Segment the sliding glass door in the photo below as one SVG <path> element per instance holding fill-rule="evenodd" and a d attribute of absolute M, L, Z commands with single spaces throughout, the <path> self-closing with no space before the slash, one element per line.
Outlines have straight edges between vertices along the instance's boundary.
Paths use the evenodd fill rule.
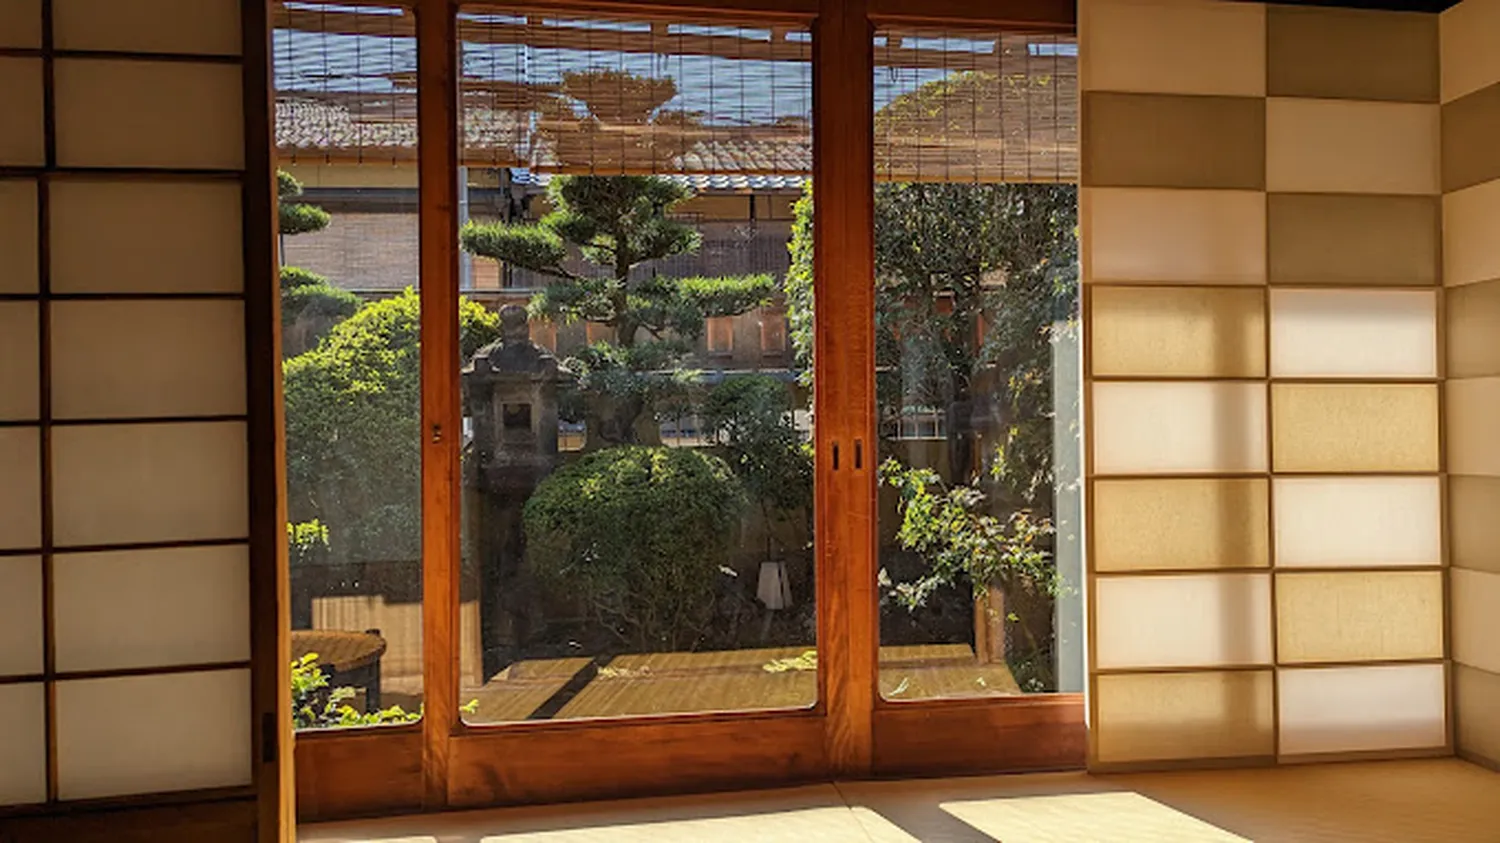
<path fill-rule="evenodd" d="M 1071 38 L 953 22 L 939 29 L 874 17 L 860 2 L 643 13 L 619 2 L 559 9 L 439 1 L 407 5 L 280 3 L 276 18 L 277 145 L 282 170 L 282 299 L 300 807 L 304 817 L 524 802 L 921 770 L 965 771 L 1077 766 L 1083 762 L 1079 568 L 1075 53 Z"/>

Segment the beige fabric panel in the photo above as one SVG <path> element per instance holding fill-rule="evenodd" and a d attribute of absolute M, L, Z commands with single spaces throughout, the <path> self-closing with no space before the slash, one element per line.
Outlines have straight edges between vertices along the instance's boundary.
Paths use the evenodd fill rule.
<path fill-rule="evenodd" d="M 47 794 L 47 753 L 46 698 L 44 686 L 40 683 L 0 685 L 0 724 L 4 724 L 6 740 L 0 741 L 0 804 L 11 805 L 43 802 Z"/>
<path fill-rule="evenodd" d="M 1448 291 L 1446 301 L 1447 376 L 1453 378 L 1500 376 L 1500 279 L 1456 287 Z"/>
<path fill-rule="evenodd" d="M 1500 674 L 1500 610 L 1500 573 L 1479 571 L 1456 568 L 1451 573 L 1451 616 L 1453 647 L 1453 657 L 1455 661 L 1493 673 Z"/>
<path fill-rule="evenodd" d="M 0 465 L 6 468 L 0 479 L 0 549 L 18 549 L 41 547 L 41 455 L 39 430 L 35 427 L 0 427 Z"/>
<path fill-rule="evenodd" d="M 1135 570 L 1201 570 L 1269 566 L 1268 482 L 1263 478 L 1225 479 L 1174 478 L 1170 479 L 1094 480 L 1092 502 L 1093 564 L 1099 572 L 1125 572 Z"/>
<path fill-rule="evenodd" d="M 1094 186 L 1199 188 L 1259 190 L 1265 186 L 1266 160 L 1266 103 L 1261 98 L 1086 92 L 1083 98 L 1082 132 L 1088 136 L 1110 139 L 1107 143 L 1085 145 L 1082 155 L 1083 184 Z"/>
<path fill-rule="evenodd" d="M 1473 92 L 1442 106 L 1442 170 L 1444 191 L 1452 191 L 1500 178 L 1500 147 L 1495 141 L 1500 135 L 1500 82 Z"/>
<path fill-rule="evenodd" d="M 1429 659 L 1440 659 L 1444 656 L 1443 589 L 1441 571 L 1394 571 L 1386 572 L 1286 573 L 1276 575 L 1277 659 L 1282 664 L 1335 663 Z"/>
<path fill-rule="evenodd" d="M 1453 566 L 1500 573 L 1500 516 L 1500 476 L 1478 476 L 1454 475 L 1449 478 L 1448 509 L 1449 513 L 1451 562 Z"/>
<path fill-rule="evenodd" d="M 250 658 L 249 630 L 243 619 L 249 616 L 248 549 L 242 545 L 213 546 L 58 555 L 54 562 L 54 613 L 56 660 L 59 669 L 69 671 L 131 669 L 222 663 Z M 173 610 L 160 611 L 165 604 Z"/>
<path fill-rule="evenodd" d="M 1440 14 L 1441 72 L 1441 99 L 1445 103 L 1500 81 L 1500 54 L 1495 45 L 1495 33 L 1500 31 L 1500 3 L 1495 0 L 1464 0 Z"/>
<path fill-rule="evenodd" d="M 1496 419 L 1500 419 L 1500 377 L 1449 380 L 1446 385 L 1446 428 L 1449 471 L 1455 474 L 1500 476 L 1500 437 L 1497 433 Z"/>
<path fill-rule="evenodd" d="M 1378 101 L 1437 102 L 1439 97 L 1438 17 L 1428 13 L 1407 13 L 1283 5 L 1267 7 L 1267 94 L 1281 96 Z"/>
<path fill-rule="evenodd" d="M 1105 763 L 1267 756 L 1275 753 L 1273 687 L 1272 671 L 1252 671 L 1113 675 L 1099 676 L 1096 681 L 1100 722 L 1097 738 L 1098 761 Z"/>
<path fill-rule="evenodd" d="M 243 264 L 241 190 L 234 182 L 179 180 L 130 182 L 67 178 L 53 180 L 49 222 L 51 227 L 52 289 L 58 293 L 233 293 L 243 290 Z M 171 227 L 160 225 L 166 217 L 175 221 Z"/>
<path fill-rule="evenodd" d="M 36 182 L 30 179 L 2 179 L 0 183 L 0 294 L 20 294 L 35 293 L 38 289 L 38 208 Z"/>
<path fill-rule="evenodd" d="M 1303 378 L 1436 379 L 1438 372 L 1437 293 L 1420 291 L 1352 290 L 1302 290 L 1280 289 L 1270 292 L 1271 328 L 1271 375 L 1281 378 Z"/>
<path fill-rule="evenodd" d="M 1152 288 L 1100 287 L 1093 290 L 1091 298 L 1092 318 L 1090 336 L 1094 376 L 1260 377 L 1265 375 L 1265 293 L 1258 289 Z"/>
<path fill-rule="evenodd" d="M 1269 281 L 1273 284 L 1339 285 L 1362 286 L 1387 285 L 1419 286 L 1439 283 L 1441 247 L 1441 205 L 1438 197 L 1341 195 L 1337 194 L 1275 194 L 1268 196 Z"/>
<path fill-rule="evenodd" d="M 1500 238 L 1493 237 L 1493 232 L 1500 223 L 1500 179 L 1445 194 L 1443 198 L 1443 228 L 1444 284 L 1450 287 L 1491 280 L 1500 279 Z"/>
<path fill-rule="evenodd" d="M 194 422 L 186 423 L 63 426 L 53 430 L 53 501 L 55 542 L 60 546 L 89 546 L 151 542 L 233 539 L 247 535 L 248 497 L 246 425 L 241 422 Z"/>
<path fill-rule="evenodd" d="M 0 113 L 7 117 L 0 125 L 0 166 L 41 166 L 45 159 L 43 64 L 40 59 L 24 57 L 0 57 Z"/>
<path fill-rule="evenodd" d="M 163 301 L 63 301 L 52 304 L 51 357 L 52 410 L 54 418 L 134 418 L 239 415 L 246 411 L 245 350 L 245 320 L 243 304 L 233 301 L 167 300 Z M 110 360 L 111 375 L 101 378 L 99 361 Z"/>
<path fill-rule="evenodd" d="M 1335 753 L 1443 748 L 1447 741 L 1446 670 L 1442 663 L 1329 668 L 1285 669 L 1278 671 L 1278 713 L 1280 732 L 1280 753 L 1287 756 Z"/>
<path fill-rule="evenodd" d="M 72 800 L 200 788 L 244 786 L 252 782 L 250 675 L 248 669 L 61 681 L 56 686 L 57 767 L 60 798 Z"/>
<path fill-rule="evenodd" d="M 0 421 L 37 420 L 40 410 L 39 337 L 40 332 L 38 304 L 34 301 L 0 301 Z"/>
<path fill-rule="evenodd" d="M 1455 739 L 1458 751 L 1482 759 L 1493 765 L 1500 766 L 1500 675 L 1457 664 L 1454 668 Z"/>
<path fill-rule="evenodd" d="M 1167 576 L 1114 576 L 1095 579 L 1096 666 L 1099 670 L 1239 666 L 1272 663 L 1271 597 L 1269 574 L 1186 574 Z"/>
<path fill-rule="evenodd" d="M 42 23 L 41 0 L 7 0 L 0 4 L 0 48 L 36 49 L 40 47 L 42 42 Z"/>
<path fill-rule="evenodd" d="M 238 55 L 241 51 L 240 1 L 234 0 L 53 0 L 54 42 L 59 49 L 195 54 L 200 55 Z"/>
<path fill-rule="evenodd" d="M 41 558 L 37 556 L 0 556 L 0 677 L 26 676 L 42 673 L 44 668 L 43 572 Z"/>
<path fill-rule="evenodd" d="M 1228 4 L 1198 0 L 1156 0 L 1152 2 L 1087 2 L 1079 4 L 1079 40 L 1088 44 L 1087 60 L 1080 68 L 1081 90 L 1183 94 L 1223 94 L 1256 97 L 1265 95 L 1265 6 L 1256 3 Z"/>
<path fill-rule="evenodd" d="M 1438 386 L 1423 384 L 1282 384 L 1273 384 L 1271 394 L 1275 471 L 1297 472 L 1368 473 L 1389 472 L 1437 472 L 1439 464 Z"/>
<path fill-rule="evenodd" d="M 54 63 L 57 158 L 61 166 L 241 169 L 245 162 L 241 68 L 230 64 L 196 64 L 181 62 L 86 59 L 59 59 Z M 171 132 L 158 131 L 162 126 L 172 126 Z"/>

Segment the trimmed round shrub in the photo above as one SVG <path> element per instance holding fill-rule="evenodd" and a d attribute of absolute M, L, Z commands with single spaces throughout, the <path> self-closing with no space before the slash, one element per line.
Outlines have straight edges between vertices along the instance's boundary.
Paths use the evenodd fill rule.
<path fill-rule="evenodd" d="M 689 649 L 711 623 L 719 579 L 727 567 L 732 538 L 746 506 L 746 497 L 738 479 L 722 459 L 693 449 L 623 445 L 589 454 L 548 476 L 525 505 L 523 516 L 530 560 L 539 580 L 583 601 L 597 620 L 615 633 L 623 644 L 644 649 Z"/>

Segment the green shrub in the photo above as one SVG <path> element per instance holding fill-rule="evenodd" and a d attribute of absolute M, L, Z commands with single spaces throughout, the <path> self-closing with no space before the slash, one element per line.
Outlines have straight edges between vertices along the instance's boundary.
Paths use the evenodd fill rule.
<path fill-rule="evenodd" d="M 418 295 L 409 288 L 403 294 L 366 305 L 350 318 L 335 325 L 317 347 L 286 360 L 284 374 L 289 517 L 294 524 L 316 519 L 327 527 L 330 562 L 415 560 L 420 557 L 420 305 Z M 498 316 L 470 300 L 460 301 L 460 344 L 464 360 L 499 335 Z"/>
<path fill-rule="evenodd" d="M 711 390 L 704 401 L 701 412 L 704 425 L 719 443 L 719 447 L 769 526 L 774 516 L 790 519 L 800 512 L 805 520 L 810 519 L 813 496 L 813 462 L 811 444 L 803 441 L 793 422 L 792 396 L 788 385 L 767 375 L 746 375 L 728 379 Z M 770 558 L 772 530 L 767 528 L 767 554 Z"/>
<path fill-rule="evenodd" d="M 421 712 L 406 712 L 400 705 L 369 713 L 361 712 L 346 703 L 358 694 L 352 687 L 330 688 L 327 676 L 318 664 L 318 654 L 310 653 L 291 663 L 291 687 L 293 722 L 296 729 L 332 728 L 407 723 L 420 720 Z"/>
<path fill-rule="evenodd" d="M 293 725 L 297 729 L 335 728 L 400 724 L 420 721 L 424 710 L 409 712 L 398 705 L 374 712 L 361 712 L 346 703 L 358 695 L 355 689 L 348 687 L 331 688 L 327 676 L 318 663 L 318 654 L 310 653 L 291 662 L 291 686 Z M 465 714 L 476 714 L 479 700 L 474 699 L 458 709 Z"/>
<path fill-rule="evenodd" d="M 530 557 L 539 579 L 582 599 L 595 616 L 624 642 L 642 649 L 690 647 L 711 621 L 719 578 L 725 575 L 732 537 L 747 503 L 740 483 L 723 459 L 690 449 L 625 445 L 589 454 L 543 481 L 525 507 L 523 516 Z"/>
<path fill-rule="evenodd" d="M 290 325 L 300 319 L 318 320 L 330 323 L 341 321 L 354 315 L 360 305 L 360 299 L 353 293 L 327 285 L 311 284 L 284 290 L 281 298 L 283 325 Z"/>

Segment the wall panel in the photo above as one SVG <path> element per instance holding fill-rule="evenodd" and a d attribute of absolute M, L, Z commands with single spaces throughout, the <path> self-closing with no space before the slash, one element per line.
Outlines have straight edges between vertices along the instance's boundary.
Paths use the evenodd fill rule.
<path fill-rule="evenodd" d="M 259 587 L 258 614 L 280 612 L 274 587 L 284 529 L 274 514 L 278 490 L 262 482 L 255 498 L 273 514 L 252 525 L 249 466 L 275 462 L 275 441 L 250 439 L 271 421 L 251 397 L 280 378 L 248 376 L 250 349 L 274 361 L 271 320 L 247 318 L 247 277 L 257 306 L 275 297 L 270 133 L 247 140 L 247 125 L 270 119 L 252 94 L 269 65 L 251 32 L 269 34 L 262 5 L 228 0 L 4 0 L 0 10 L 0 273 L 0 840 L 72 839 L 81 799 L 104 811 L 125 800 L 163 824 L 191 816 L 204 797 L 234 806 L 235 828 L 209 822 L 197 830 L 208 839 L 289 840 L 276 811 L 255 815 L 259 785 L 274 809 L 280 796 L 279 769 L 252 734 L 287 708 L 274 636 L 252 626 L 251 586 Z M 176 839 L 177 830 L 146 826 L 114 829 L 122 839 Z M 252 701 L 251 678 L 277 690 Z M 150 813 L 165 801 L 176 811 Z"/>
<path fill-rule="evenodd" d="M 1440 23 L 1431 15 L 1243 3 L 1088 0 L 1080 5 L 1080 60 L 1086 116 L 1082 141 L 1084 277 L 1089 286 L 1090 556 L 1093 619 L 1094 762 L 1110 766 L 1157 765 L 1230 757 L 1301 757 L 1348 752 L 1443 751 L 1448 737 L 1445 685 L 1443 368 L 1443 255 L 1456 252 L 1476 282 L 1500 259 L 1453 238 L 1443 225 Z M 1470 203 L 1475 232 L 1492 205 L 1482 196 Z M 1180 744 L 1161 718 L 1186 723 Z"/>

